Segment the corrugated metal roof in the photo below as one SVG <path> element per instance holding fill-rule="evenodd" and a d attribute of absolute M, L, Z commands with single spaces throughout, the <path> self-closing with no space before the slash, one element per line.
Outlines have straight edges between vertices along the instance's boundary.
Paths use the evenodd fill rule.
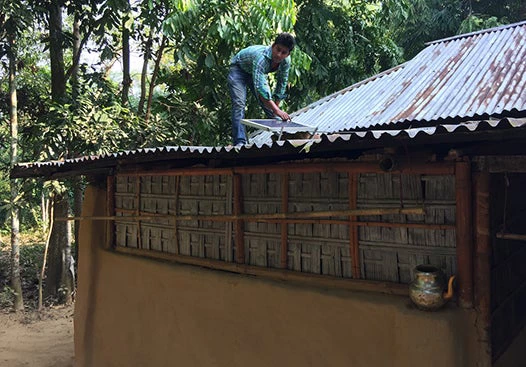
<path fill-rule="evenodd" d="M 512 111 L 526 112 L 526 22 L 523 22 L 435 41 L 408 62 L 344 89 L 291 114 L 295 122 L 318 127 L 319 131 L 329 133 L 357 129 L 367 129 L 384 125 L 411 122 L 411 126 L 418 126 L 424 123 L 456 119 L 484 118 L 486 116 L 496 116 Z M 263 136 L 256 136 L 254 142 L 264 142 Z"/>
<path fill-rule="evenodd" d="M 363 150 L 390 145 L 394 140 L 406 140 L 413 145 L 453 141 L 457 142 L 486 139 L 501 130 L 507 139 L 526 137 L 526 27 L 526 21 L 523 22 L 450 38 L 433 42 L 412 60 L 333 94 L 292 114 L 295 121 L 316 127 L 323 133 L 320 139 L 271 142 L 271 133 L 264 131 L 251 140 L 251 144 L 241 148 L 225 147 L 202 147 L 172 146 L 142 149 L 67 160 L 19 164 L 11 171 L 12 177 L 57 176 L 92 172 L 128 164 L 162 161 L 177 161 L 189 165 L 210 160 L 250 163 L 259 159 L 298 159 L 314 157 L 317 152 L 330 152 Z M 525 118 L 512 119 L 514 114 Z M 402 121 L 411 123 L 398 126 Z M 500 116 L 489 120 L 488 116 Z"/>
<path fill-rule="evenodd" d="M 408 140 L 414 144 L 423 144 L 431 141 L 437 143 L 469 132 L 469 138 L 464 137 L 458 140 L 476 141 L 476 133 L 482 134 L 488 131 L 493 134 L 498 130 L 508 133 L 508 138 L 526 138 L 526 118 L 515 119 L 511 118 L 472 121 L 456 124 L 446 124 L 429 127 L 418 127 L 400 130 L 385 130 L 351 131 L 343 133 L 329 134 L 322 134 L 319 139 L 309 140 L 289 140 L 272 142 L 248 144 L 240 148 L 228 147 L 169 146 L 154 148 L 148 148 L 94 156 L 88 156 L 65 160 L 57 161 L 26 163 L 19 163 L 11 172 L 13 177 L 27 177 L 42 176 L 49 177 L 57 174 L 64 175 L 73 171 L 88 173 L 92 170 L 112 168 L 121 165 L 160 161 L 169 161 L 197 159 L 233 160 L 242 159 L 268 159 L 276 157 L 293 157 L 297 159 L 315 157 L 316 153 L 334 151 L 336 155 L 344 150 L 348 151 L 388 146 L 394 140 Z"/>

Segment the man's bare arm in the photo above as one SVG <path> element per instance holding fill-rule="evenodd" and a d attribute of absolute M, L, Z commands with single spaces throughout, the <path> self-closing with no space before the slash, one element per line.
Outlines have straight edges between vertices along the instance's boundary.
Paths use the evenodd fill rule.
<path fill-rule="evenodd" d="M 278 104 L 272 100 L 268 100 L 260 96 L 260 99 L 265 106 L 266 107 L 271 110 L 272 110 L 275 115 L 279 117 L 283 120 L 289 120 L 291 119 L 288 113 L 280 109 Z"/>

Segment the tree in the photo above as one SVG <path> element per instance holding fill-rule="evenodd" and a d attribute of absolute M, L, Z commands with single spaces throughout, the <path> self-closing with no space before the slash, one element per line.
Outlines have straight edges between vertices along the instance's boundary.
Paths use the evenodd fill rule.
<path fill-rule="evenodd" d="M 504 24 L 509 23 L 518 22 L 526 18 L 526 2 L 523 0 L 473 0 L 467 2 L 468 15 L 475 14 L 485 18 L 496 17 L 499 21 L 499 22 Z"/>
<path fill-rule="evenodd" d="M 72 242 L 71 223 L 68 221 L 58 221 L 54 220 L 50 243 L 50 256 L 48 275 L 46 286 L 46 293 L 49 295 L 60 295 L 62 303 L 71 303 L 74 286 L 73 273 L 69 270 L 73 268 L 72 264 L 71 247 Z M 64 45 L 63 36 L 63 23 L 62 19 L 63 5 L 62 0 L 53 0 L 48 4 L 49 12 L 49 41 L 51 76 L 51 96 L 54 103 L 59 104 L 64 103 L 66 91 L 66 80 L 63 49 Z M 55 216 L 63 218 L 69 216 L 70 211 L 69 200 L 67 193 L 61 193 L 56 195 L 53 203 Z"/>
<path fill-rule="evenodd" d="M 299 43 L 304 51 L 313 59 L 309 72 L 299 78 L 291 89 L 291 99 L 295 101 L 294 107 L 301 107 L 322 97 L 346 87 L 367 77 L 398 64 L 402 59 L 401 49 L 393 42 L 380 20 L 380 7 L 366 2 L 360 2 L 313 0 L 304 0 L 299 3 L 300 10 L 298 18 L 302 20 L 295 25 L 295 30 Z"/>
<path fill-rule="evenodd" d="M 28 24 L 29 15 L 23 4 L 11 3 L 2 1 L 0 7 L 2 10 L 2 16 L 0 20 L 1 38 L 4 42 L 2 43 L 1 56 L 7 56 L 8 60 L 9 100 L 10 142 L 10 167 L 13 167 L 18 161 L 18 109 L 17 86 L 16 79 L 18 59 L 17 42 L 19 37 Z M 24 309 L 24 304 L 20 271 L 20 262 L 19 229 L 20 228 L 18 202 L 19 196 L 19 187 L 16 179 L 11 179 L 10 188 L 11 246 L 11 285 L 15 295 L 13 307 L 15 311 L 20 311 Z"/>
<path fill-rule="evenodd" d="M 412 58 L 425 47 L 425 43 L 459 34 L 471 32 L 521 20 L 526 17 L 526 3 L 522 0 L 413 0 L 393 1 L 382 1 L 382 20 L 387 30 L 398 45 L 403 47 L 405 60 Z"/>
<path fill-rule="evenodd" d="M 280 31 L 292 31 L 296 18 L 296 4 L 289 0 L 268 1 L 252 0 L 241 2 L 231 0 L 223 1 L 215 0 L 211 1 L 195 0 L 193 1 L 177 1 L 176 5 L 163 24 L 164 34 L 168 37 L 166 49 L 173 57 L 171 64 L 165 64 L 160 68 L 158 81 L 165 89 L 159 89 L 158 95 L 153 97 L 152 112 L 163 118 L 156 119 L 169 129 L 180 133 L 166 140 L 179 139 L 193 145 L 216 145 L 229 141 L 230 121 L 230 110 L 226 79 L 230 59 L 238 50 L 250 44 L 270 44 Z M 249 113 L 259 113 L 259 108 L 255 100 L 249 103 Z M 306 64 L 296 64 L 298 74 L 308 66 Z M 302 54 L 300 46 L 293 52 L 298 55 Z M 152 133 L 149 137 L 156 138 Z"/>
<path fill-rule="evenodd" d="M 19 247 L 19 212 L 16 203 L 18 195 L 18 184 L 16 179 L 11 179 L 11 243 L 12 249 L 11 253 L 12 287 L 15 293 L 15 297 L 14 308 L 16 312 L 24 309 L 22 289 L 19 265 L 19 256 L 20 252 Z M 18 125 L 17 106 L 16 83 L 16 49 L 15 45 L 16 41 L 13 33 L 8 33 L 8 42 L 10 50 L 9 55 L 9 75 L 10 107 L 11 154 L 10 167 L 14 167 L 18 159 Z"/>

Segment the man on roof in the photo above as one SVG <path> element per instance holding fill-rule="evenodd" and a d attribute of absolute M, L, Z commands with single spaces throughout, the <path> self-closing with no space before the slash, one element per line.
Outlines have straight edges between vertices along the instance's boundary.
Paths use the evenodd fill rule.
<path fill-rule="evenodd" d="M 280 109 L 280 102 L 286 97 L 285 92 L 291 63 L 290 54 L 295 45 L 295 37 L 286 32 L 279 34 L 271 46 L 253 45 L 239 51 L 231 60 L 228 82 L 232 104 L 232 134 L 234 146 L 246 144 L 247 140 L 244 125 L 240 123 L 244 117 L 247 94 L 247 87 L 249 88 L 264 111 L 268 118 L 279 118 L 283 120 L 290 120 L 288 113 Z M 268 73 L 276 73 L 276 85 L 273 94 L 271 92 L 267 77 Z"/>

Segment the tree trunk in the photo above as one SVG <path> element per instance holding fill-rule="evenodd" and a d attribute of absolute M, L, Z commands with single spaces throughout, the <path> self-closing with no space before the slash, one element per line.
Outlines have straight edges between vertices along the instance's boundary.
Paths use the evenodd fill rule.
<path fill-rule="evenodd" d="M 156 56 L 155 64 L 153 72 L 151 78 L 148 95 L 147 106 L 146 112 L 145 119 L 146 124 L 148 124 L 150 118 L 151 112 L 151 107 L 156 79 L 160 68 L 160 64 L 166 43 L 166 36 L 163 35 L 163 37 Z"/>
<path fill-rule="evenodd" d="M 51 84 L 52 90 L 51 94 L 54 101 L 59 101 L 64 96 L 66 89 L 63 51 L 62 18 L 62 2 L 55 0 L 50 3 L 49 8 L 50 55 L 51 73 Z"/>
<path fill-rule="evenodd" d="M 54 224 L 50 241 L 49 256 L 49 263 L 46 287 L 46 295 L 58 296 L 59 303 L 68 303 L 72 301 L 72 294 L 74 287 L 74 281 L 73 260 L 71 254 L 71 249 L 72 235 L 70 222 L 60 222 L 54 221 Z M 62 18 L 63 3 L 62 0 L 52 0 L 49 6 L 50 56 L 52 89 L 51 94 L 52 100 L 59 103 L 62 101 L 66 91 L 66 81 L 64 69 L 64 64 Z M 70 211 L 68 197 L 67 193 L 55 195 L 55 217 L 64 217 L 68 216 Z M 68 155 L 66 151 L 66 159 Z"/>
<path fill-rule="evenodd" d="M 79 64 L 78 60 L 80 57 L 81 48 L 80 25 L 80 21 L 76 13 L 75 18 L 73 25 L 73 64 L 71 68 L 71 74 L 72 96 L 75 101 L 78 96 L 78 88 L 79 90 L 78 82 Z"/>
<path fill-rule="evenodd" d="M 151 34 L 146 43 L 145 47 L 145 51 L 143 57 L 143 66 L 141 74 L 141 92 L 138 107 L 138 115 L 142 115 L 144 111 L 144 106 L 146 98 L 146 87 L 147 79 L 148 65 L 151 55 L 152 42 L 153 42 Z"/>
<path fill-rule="evenodd" d="M 50 221 L 49 226 L 46 227 L 47 233 L 44 252 L 42 265 L 41 270 L 39 277 L 38 292 L 38 309 L 40 312 L 43 308 L 43 284 L 45 276 L 45 272 L 47 264 L 47 257 L 49 246 L 50 240 L 53 224 L 53 213 L 54 211 L 51 205 L 50 212 Z"/>
<path fill-rule="evenodd" d="M 48 273 L 46 278 L 45 295 L 48 296 L 56 297 L 60 303 L 71 303 L 74 286 L 74 261 L 71 255 L 71 248 L 72 236 L 71 225 L 69 221 L 56 221 L 55 218 L 66 217 L 69 215 L 69 201 L 66 193 L 55 195 L 54 202 L 54 214 L 53 227 L 50 239 L 49 248 L 49 256 Z"/>
<path fill-rule="evenodd" d="M 81 178 L 77 176 L 71 180 L 74 195 L 73 210 L 75 216 L 80 216 L 81 212 L 82 198 Z M 73 55 L 80 55 L 81 50 L 80 27 L 80 22 L 77 15 L 75 15 L 75 20 L 73 26 L 73 34 L 74 38 L 73 47 Z M 72 88 L 72 94 L 74 101 L 78 96 L 78 82 L 79 64 L 75 63 L 72 68 L 71 80 Z M 74 235 L 73 239 L 77 245 L 78 245 L 78 237 L 79 221 L 74 221 Z M 77 253 L 78 246 L 76 246 L 75 247 L 75 253 L 74 258 L 77 259 L 78 251 Z M 77 156 L 77 153 L 73 151 L 73 156 Z"/>
<path fill-rule="evenodd" d="M 127 27 L 127 23 L 130 16 L 129 12 L 124 14 L 122 22 L 122 43 L 123 49 L 122 53 L 123 71 L 122 91 L 122 95 L 121 99 L 122 105 L 127 106 L 129 103 L 129 94 L 130 88 L 132 81 L 130 74 L 130 46 L 129 42 L 130 36 L 130 32 Z"/>
<path fill-rule="evenodd" d="M 14 311 L 20 311 L 24 309 L 21 277 L 20 270 L 19 224 L 19 214 L 18 205 L 16 202 L 19 192 L 18 183 L 16 179 L 10 179 L 10 185 L 11 199 L 10 197 L 11 217 L 11 285 L 15 294 L 14 305 Z M 17 97 L 16 74 L 16 41 L 13 35 L 8 33 L 10 49 L 9 56 L 9 81 L 10 103 L 10 132 L 11 136 L 10 159 L 10 166 L 11 168 L 18 162 L 18 140 Z"/>
<path fill-rule="evenodd" d="M 75 14 L 73 26 L 73 54 L 71 66 L 69 68 L 65 73 L 65 80 L 67 81 L 73 74 L 78 75 L 79 68 L 80 64 L 80 59 L 83 48 L 89 38 L 89 34 L 85 34 L 82 38 L 80 32 L 81 21 L 78 14 Z"/>
<path fill-rule="evenodd" d="M 75 177 L 72 181 L 74 197 L 73 204 L 74 217 L 80 217 L 82 214 L 82 207 L 84 190 L 84 186 L 82 181 L 80 177 Z M 74 232 L 75 249 L 74 254 L 74 258 L 77 262 L 78 260 L 79 234 L 80 221 L 75 221 Z"/>
<path fill-rule="evenodd" d="M 49 216 L 49 200 L 46 195 L 44 190 L 42 190 L 41 195 L 41 218 L 43 225 L 44 229 L 48 226 Z"/>

